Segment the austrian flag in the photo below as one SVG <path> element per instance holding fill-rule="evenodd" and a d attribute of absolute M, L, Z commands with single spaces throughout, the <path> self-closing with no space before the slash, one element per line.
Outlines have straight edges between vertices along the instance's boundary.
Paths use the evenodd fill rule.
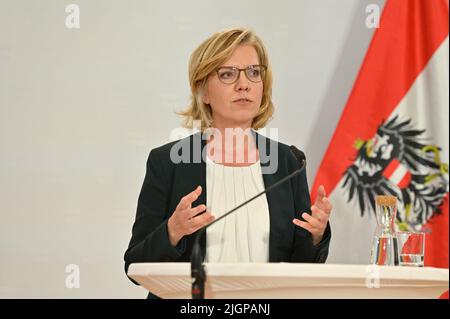
<path fill-rule="evenodd" d="M 386 0 L 379 27 L 375 32 L 343 112 L 321 163 L 312 188 L 312 198 L 314 202 L 318 185 L 324 185 L 334 206 L 331 218 L 333 234 L 328 262 L 341 263 L 368 264 L 376 222 L 375 215 L 375 195 L 392 195 L 397 198 L 398 208 L 396 228 L 400 230 L 426 231 L 425 266 L 449 268 L 449 237 L 448 208 L 449 116 L 449 9 L 447 0 Z"/>

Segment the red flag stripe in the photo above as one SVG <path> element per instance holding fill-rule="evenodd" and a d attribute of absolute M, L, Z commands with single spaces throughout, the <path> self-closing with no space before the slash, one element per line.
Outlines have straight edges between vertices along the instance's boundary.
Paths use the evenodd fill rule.
<path fill-rule="evenodd" d="M 389 179 L 389 178 L 401 164 L 400 163 L 397 159 L 393 159 L 387 166 L 384 170 L 382 174 L 385 177 Z"/>
<path fill-rule="evenodd" d="M 357 150 L 352 147 L 357 138 L 368 139 L 372 137 L 383 120 L 387 119 L 408 91 L 417 77 L 421 73 L 433 54 L 448 35 L 448 23 L 449 17 L 447 4 L 445 0 L 387 0 L 380 22 L 380 27 L 375 33 L 345 108 L 319 168 L 311 193 L 311 197 L 314 202 L 318 186 L 322 184 L 330 194 L 341 179 L 346 168 L 353 162 Z M 422 35 L 426 29 L 426 36 Z"/>
<path fill-rule="evenodd" d="M 411 173 L 407 172 L 403 177 L 401 181 L 398 183 L 398 187 L 402 189 L 407 188 L 410 183 L 412 178 Z"/>

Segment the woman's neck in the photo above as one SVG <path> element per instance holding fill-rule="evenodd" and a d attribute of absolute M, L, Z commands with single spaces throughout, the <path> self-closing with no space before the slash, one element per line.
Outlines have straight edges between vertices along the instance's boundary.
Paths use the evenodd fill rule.
<path fill-rule="evenodd" d="M 214 127 L 210 130 L 211 134 L 207 142 L 207 156 L 216 163 L 226 166 L 234 166 L 238 167 L 243 166 L 248 166 L 255 163 L 259 160 L 259 154 L 251 128 L 246 128 L 244 129 L 239 127 L 233 128 L 218 128 Z"/>

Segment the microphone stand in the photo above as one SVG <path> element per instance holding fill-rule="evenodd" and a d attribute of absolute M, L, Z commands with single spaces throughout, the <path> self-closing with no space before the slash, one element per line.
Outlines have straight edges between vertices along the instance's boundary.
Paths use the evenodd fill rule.
<path fill-rule="evenodd" d="M 201 235 L 205 232 L 207 228 L 213 225 L 232 213 L 255 199 L 267 192 L 275 188 L 298 174 L 304 170 L 306 166 L 306 160 L 304 154 L 293 146 L 290 147 L 295 157 L 299 160 L 302 165 L 292 173 L 271 185 L 263 191 L 254 196 L 253 197 L 234 208 L 211 223 L 205 226 L 198 231 L 195 237 L 193 248 L 191 255 L 191 269 L 192 289 L 191 291 L 193 299 L 204 299 L 205 289 L 206 274 L 203 262 L 202 254 L 199 240 Z"/>

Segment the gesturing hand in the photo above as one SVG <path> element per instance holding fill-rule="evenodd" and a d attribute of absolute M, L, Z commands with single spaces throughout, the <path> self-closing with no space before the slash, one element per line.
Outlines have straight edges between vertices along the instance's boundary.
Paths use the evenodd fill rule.
<path fill-rule="evenodd" d="M 191 234 L 206 225 L 212 222 L 215 218 L 210 212 L 199 214 L 206 210 L 206 206 L 202 204 L 192 208 L 192 204 L 202 192 L 202 187 L 198 186 L 194 191 L 188 194 L 181 199 L 174 212 L 168 221 L 167 228 L 168 228 L 169 240 L 172 246 L 176 246 L 183 236 Z"/>
<path fill-rule="evenodd" d="M 332 206 L 326 195 L 325 189 L 323 185 L 320 185 L 318 189 L 318 195 L 316 200 L 314 204 L 311 208 L 312 215 L 305 212 L 301 215 L 305 221 L 302 221 L 296 218 L 292 219 L 294 224 L 305 229 L 311 233 L 314 245 L 318 244 L 322 239 L 332 210 Z"/>

